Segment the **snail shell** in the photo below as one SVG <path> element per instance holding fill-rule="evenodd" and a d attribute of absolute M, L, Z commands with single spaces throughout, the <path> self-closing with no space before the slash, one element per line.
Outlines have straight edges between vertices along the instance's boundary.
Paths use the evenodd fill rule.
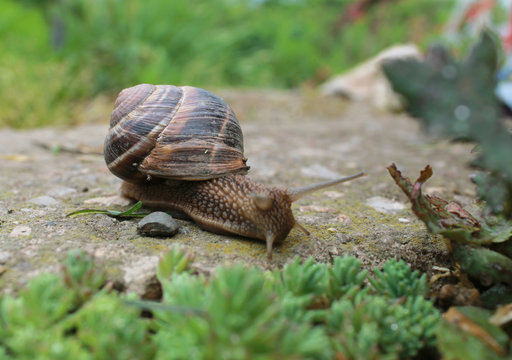
<path fill-rule="evenodd" d="M 203 89 L 188 86 L 180 87 L 169 85 L 159 85 L 141 84 L 122 91 L 117 98 L 110 120 L 110 129 L 106 137 L 104 150 L 106 163 L 112 173 L 128 182 L 141 183 L 157 178 L 187 180 L 204 180 L 231 174 L 246 174 L 249 168 L 243 154 L 243 135 L 239 124 L 232 109 L 219 97 Z"/>

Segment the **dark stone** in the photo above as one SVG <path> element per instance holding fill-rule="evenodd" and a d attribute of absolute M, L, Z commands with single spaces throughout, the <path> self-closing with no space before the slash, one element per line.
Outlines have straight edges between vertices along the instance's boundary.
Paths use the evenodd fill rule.
<path fill-rule="evenodd" d="M 175 235 L 179 230 L 179 226 L 177 222 L 168 214 L 164 212 L 153 212 L 145 217 L 138 223 L 137 228 L 138 232 L 143 236 L 158 237 L 171 237 Z"/>

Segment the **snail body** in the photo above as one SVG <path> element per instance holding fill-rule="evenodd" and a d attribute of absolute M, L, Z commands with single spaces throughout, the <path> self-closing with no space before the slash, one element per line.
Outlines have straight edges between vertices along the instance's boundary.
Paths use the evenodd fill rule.
<path fill-rule="evenodd" d="M 291 210 L 291 203 L 316 190 L 337 184 L 364 175 L 360 173 L 352 176 L 294 189 L 283 189 L 261 185 L 244 176 L 249 168 L 243 155 L 243 134 L 233 111 L 222 99 L 205 90 L 191 87 L 178 88 L 174 86 L 141 84 L 124 90 L 118 96 L 111 119 L 109 132 L 105 141 L 105 159 L 110 172 L 124 180 L 121 191 L 124 196 L 140 201 L 146 206 L 177 211 L 185 214 L 205 230 L 223 234 L 233 234 L 266 241 L 267 253 L 271 258 L 273 244 L 282 241 L 294 227 L 308 233 L 295 219 Z"/>

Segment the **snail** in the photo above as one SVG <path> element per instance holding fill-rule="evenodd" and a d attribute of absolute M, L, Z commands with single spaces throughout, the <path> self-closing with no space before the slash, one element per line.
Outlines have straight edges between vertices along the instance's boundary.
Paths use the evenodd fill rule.
<path fill-rule="evenodd" d="M 266 241 L 267 255 L 271 258 L 273 245 L 285 239 L 293 227 L 308 235 L 308 231 L 295 221 L 291 208 L 292 202 L 317 190 L 344 182 L 365 175 L 360 173 L 351 176 L 293 189 L 283 189 L 261 185 L 244 176 L 249 170 L 243 154 L 243 135 L 239 124 L 232 109 L 219 97 L 203 89 L 186 86 L 140 84 L 123 90 L 117 97 L 111 117 L 109 130 L 105 140 L 104 153 L 106 164 L 112 173 L 123 180 L 121 188 L 122 195 L 142 202 L 147 207 L 181 212 L 207 231 L 223 234 L 232 234 Z"/>

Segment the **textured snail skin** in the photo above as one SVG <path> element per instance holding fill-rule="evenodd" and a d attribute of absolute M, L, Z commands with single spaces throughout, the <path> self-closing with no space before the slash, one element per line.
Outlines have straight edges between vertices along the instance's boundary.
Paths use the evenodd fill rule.
<path fill-rule="evenodd" d="M 282 241 L 294 227 L 308 235 L 308 231 L 295 221 L 291 208 L 291 203 L 314 191 L 362 176 L 362 173 L 349 177 L 293 189 L 282 189 L 263 186 L 239 174 L 246 174 L 249 169 L 243 154 L 243 134 L 233 111 L 221 98 L 203 89 L 186 86 L 140 84 L 121 91 L 115 103 L 104 148 L 105 161 L 110 171 L 123 180 L 122 195 L 142 202 L 145 206 L 182 212 L 204 229 L 216 233 L 239 235 L 266 241 L 267 257 L 271 257 L 273 244 Z"/>
<path fill-rule="evenodd" d="M 291 200 L 286 190 L 273 187 L 266 187 L 253 181 L 247 177 L 239 175 L 230 175 L 205 181 L 181 181 L 174 184 L 158 183 L 137 184 L 124 182 L 121 191 L 124 196 L 143 202 L 145 206 L 182 212 L 204 229 L 215 233 L 228 234 L 234 234 L 270 242 L 270 246 L 284 239 L 296 223 L 291 210 Z M 254 199 L 258 194 L 273 201 L 262 208 Z"/>

